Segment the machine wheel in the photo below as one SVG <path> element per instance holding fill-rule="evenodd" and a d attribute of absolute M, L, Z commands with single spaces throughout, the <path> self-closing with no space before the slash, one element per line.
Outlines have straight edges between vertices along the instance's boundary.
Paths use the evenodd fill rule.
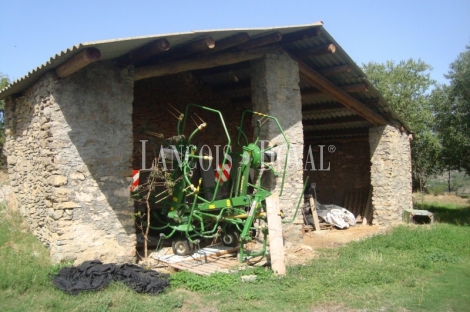
<path fill-rule="evenodd" d="M 190 255 L 194 249 L 194 248 L 193 244 L 189 242 L 186 238 L 178 238 L 180 239 L 173 240 L 172 243 L 172 249 L 174 254 L 179 256 L 183 256 Z"/>
<path fill-rule="evenodd" d="M 238 231 L 233 229 L 227 229 L 222 237 L 222 241 L 225 246 L 234 247 L 238 246 L 240 237 L 240 235 Z"/>

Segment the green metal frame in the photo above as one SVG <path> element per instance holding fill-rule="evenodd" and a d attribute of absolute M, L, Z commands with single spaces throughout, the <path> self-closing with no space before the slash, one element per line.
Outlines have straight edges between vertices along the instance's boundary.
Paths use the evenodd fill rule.
<path fill-rule="evenodd" d="M 266 221 L 266 198 L 272 194 L 261 185 L 261 176 L 267 170 L 272 172 L 276 178 L 278 174 L 271 165 L 263 162 L 262 153 L 276 146 L 261 151 L 257 144 L 260 138 L 262 123 L 258 120 L 257 125 L 258 131 L 254 142 L 250 143 L 242 128 L 246 114 L 251 114 L 275 121 L 287 146 L 279 197 L 283 190 L 288 159 L 290 144 L 278 120 L 272 116 L 248 110 L 243 112 L 238 133 L 237 143 L 242 149 L 240 156 L 241 160 L 239 167 L 232 166 L 232 172 L 236 168 L 237 177 L 232 182 L 229 197 L 216 200 L 220 186 L 220 178 L 216 183 L 212 199 L 208 200 L 200 196 L 201 188 L 201 178 L 197 186 L 193 185 L 190 179 L 195 160 L 206 157 L 196 154 L 196 146 L 191 144 L 192 139 L 208 125 L 203 122 L 192 131 L 187 140 L 182 136 L 185 132 L 189 109 L 191 108 L 208 111 L 219 116 L 227 141 L 223 154 L 222 167 L 226 164 L 231 144 L 231 140 L 221 112 L 211 108 L 190 103 L 186 108 L 184 115 L 180 115 L 177 126 L 177 133 L 180 138 L 177 147 L 181 163 L 173 172 L 171 176 L 173 181 L 177 181 L 174 186 L 172 196 L 162 202 L 162 207 L 152 213 L 154 218 L 161 226 L 151 224 L 150 228 L 158 230 L 169 230 L 168 234 L 161 234 L 162 239 L 170 239 L 177 235 L 185 237 L 188 241 L 194 244 L 199 243 L 199 238 L 212 238 L 220 235 L 220 231 L 235 227 L 240 233 L 240 246 L 239 261 L 241 262 L 248 256 L 266 256 L 267 251 L 266 244 L 268 229 L 264 227 L 259 229 L 263 234 L 263 246 L 261 251 L 251 252 L 245 250 L 244 244 L 252 240 L 251 230 L 255 229 L 254 224 L 257 219 Z M 255 184 L 249 183 L 250 169 L 255 169 L 257 178 Z M 285 222 L 293 222 L 300 206 L 302 195 L 300 196 L 293 219 Z M 241 136 L 247 141 L 244 146 L 240 141 Z M 249 194 L 249 188 L 254 190 Z"/>

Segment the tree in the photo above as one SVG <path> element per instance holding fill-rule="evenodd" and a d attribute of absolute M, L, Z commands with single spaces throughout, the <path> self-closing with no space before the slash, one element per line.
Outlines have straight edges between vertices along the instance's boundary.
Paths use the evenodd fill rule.
<path fill-rule="evenodd" d="M 443 156 L 444 164 L 451 169 L 463 169 L 470 175 L 470 74 L 470 46 L 466 46 L 466 51 L 460 54 L 454 62 L 450 64 L 450 68 L 449 72 L 446 76 L 450 81 L 450 86 L 444 85 L 440 86 L 434 90 L 432 103 L 434 107 L 436 121 L 435 128 L 438 131 L 442 146 L 444 147 Z"/>
<path fill-rule="evenodd" d="M 6 163 L 6 160 L 4 155 L 3 154 L 3 146 L 5 141 L 4 122 L 4 102 L 2 99 L 0 102 L 0 168 L 4 168 Z M 5 75 L 0 72 L 0 90 L 7 86 L 10 82 L 9 78 Z"/>
<path fill-rule="evenodd" d="M 403 119 L 409 126 L 414 133 L 415 138 L 411 143 L 413 180 L 415 188 L 419 185 L 420 190 L 422 191 L 429 176 L 440 171 L 439 163 L 441 147 L 437 135 L 432 129 L 435 119 L 432 108 L 431 101 L 431 94 L 430 89 L 436 85 L 436 81 L 430 78 L 430 73 L 432 67 L 420 60 L 408 59 L 397 64 L 393 61 L 388 61 L 384 64 L 372 62 L 363 65 L 363 69 L 371 82 L 382 94 L 389 104 Z"/>

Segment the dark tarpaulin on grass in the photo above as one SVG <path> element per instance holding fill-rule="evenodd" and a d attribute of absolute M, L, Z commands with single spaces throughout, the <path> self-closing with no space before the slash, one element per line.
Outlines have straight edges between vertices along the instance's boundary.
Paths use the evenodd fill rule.
<path fill-rule="evenodd" d="M 89 290 L 99 290 L 105 288 L 113 281 L 121 281 L 129 287 L 139 293 L 144 293 L 157 294 L 161 292 L 169 286 L 168 275 L 159 273 L 151 270 L 146 270 L 134 264 L 125 264 L 121 265 L 111 264 L 104 264 L 98 260 L 87 261 L 76 267 L 68 267 L 60 269 L 57 275 L 53 277 L 52 283 L 58 288 L 71 295 L 77 295 L 80 291 Z"/>

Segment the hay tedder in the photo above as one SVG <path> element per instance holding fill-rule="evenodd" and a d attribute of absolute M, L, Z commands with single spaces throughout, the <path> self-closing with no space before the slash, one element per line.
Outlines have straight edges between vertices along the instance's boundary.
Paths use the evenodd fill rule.
<path fill-rule="evenodd" d="M 281 183 L 279 187 L 279 196 L 282 195 L 290 145 L 278 120 L 274 117 L 251 111 L 244 111 L 238 131 L 236 152 L 231 151 L 232 142 L 221 112 L 214 109 L 189 103 L 184 114 L 178 112 L 178 117 L 176 143 L 170 144 L 164 141 L 167 146 L 162 148 L 161 155 L 165 155 L 165 161 L 176 164 L 171 173 L 171 186 L 167 191 L 153 197 L 159 202 L 158 208 L 153 208 L 150 229 L 160 232 L 160 239 L 171 239 L 173 252 L 178 255 L 189 255 L 203 239 L 221 239 L 224 245 L 236 247 L 240 244 L 239 261 L 243 261 L 247 256 L 266 256 L 267 252 L 266 246 L 268 232 L 266 199 L 273 194 L 262 183 L 262 175 L 270 171 L 275 178 L 279 175 L 274 166 L 277 159 L 277 153 L 273 151 L 277 144 L 265 148 L 259 143 L 263 124 L 268 121 L 277 125 L 285 152 L 282 162 Z M 219 131 L 220 135 L 227 137 L 220 168 L 227 168 L 226 164 L 232 165 L 230 179 L 224 183 L 221 175 L 214 176 L 214 170 L 210 169 L 198 179 L 194 175 L 197 162 L 212 163 L 212 157 L 198 153 L 198 146 L 192 142 L 199 132 L 209 126 L 195 113 L 200 122 L 196 122 L 196 128 L 191 132 L 187 128 L 188 110 L 205 112 L 205 114 L 216 114 L 220 120 L 223 129 L 211 129 L 205 131 Z M 248 116 L 259 116 L 255 129 L 254 139 L 251 143 L 243 130 L 244 120 Z M 249 251 L 245 249 L 245 244 L 253 240 L 255 233 L 264 235 L 261 250 Z M 293 221 L 300 205 L 300 197 L 292 220 L 283 220 L 284 224 Z M 189 134 L 186 140 L 185 131 Z M 163 196 L 161 200 L 157 196 Z"/>

